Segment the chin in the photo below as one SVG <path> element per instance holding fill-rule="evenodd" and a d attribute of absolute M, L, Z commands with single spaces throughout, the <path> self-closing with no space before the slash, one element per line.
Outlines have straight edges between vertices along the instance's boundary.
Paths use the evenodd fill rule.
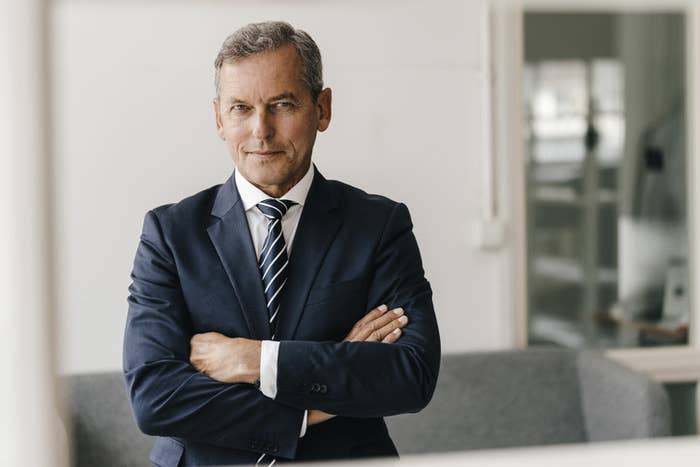
<path fill-rule="evenodd" d="M 242 171 L 242 174 L 251 182 L 257 185 L 264 186 L 279 185 L 284 183 L 287 179 L 286 174 L 281 174 L 274 170 L 268 170 L 264 167 L 256 167 L 251 170 Z"/>

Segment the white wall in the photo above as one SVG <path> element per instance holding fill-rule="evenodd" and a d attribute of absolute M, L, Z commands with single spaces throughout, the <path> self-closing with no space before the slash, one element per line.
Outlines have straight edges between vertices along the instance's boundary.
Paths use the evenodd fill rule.
<path fill-rule="evenodd" d="M 498 348 L 510 345 L 504 324 L 511 288 L 504 253 L 479 253 L 467 243 L 467 224 L 481 215 L 481 161 L 484 157 L 482 56 L 480 3 L 457 0 L 360 2 L 272 1 L 206 2 L 83 2 L 63 0 L 58 2 L 53 13 L 55 188 L 60 354 L 61 372 L 111 370 L 121 368 L 121 346 L 130 271 L 145 211 L 226 180 L 233 166 L 215 132 L 211 106 L 213 60 L 225 36 L 250 20 L 283 19 L 311 33 L 321 48 L 325 65 L 325 82 L 334 90 L 334 115 L 330 130 L 318 137 L 313 158 L 324 175 L 408 203 L 431 285 L 445 352 Z"/>
<path fill-rule="evenodd" d="M 66 451 L 58 451 L 58 435 L 65 434 L 59 421 L 53 374 L 51 291 L 48 198 L 48 159 L 45 66 L 45 38 L 44 33 L 45 3 L 41 0 L 8 0 L 0 2 L 0 124 L 0 296 L 2 300 L 0 311 L 0 353 L 3 359 L 2 383 L 0 389 L 0 466 L 65 466 Z"/>

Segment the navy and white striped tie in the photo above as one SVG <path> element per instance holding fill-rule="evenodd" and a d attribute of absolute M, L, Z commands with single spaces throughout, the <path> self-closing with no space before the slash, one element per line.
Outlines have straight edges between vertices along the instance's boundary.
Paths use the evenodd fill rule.
<path fill-rule="evenodd" d="M 288 260 L 286 244 L 282 230 L 282 219 L 290 207 L 297 203 L 287 200 L 267 199 L 257 204 L 257 207 L 268 220 L 268 232 L 259 259 L 259 267 L 265 293 L 272 340 L 276 339 L 278 316 L 282 292 L 287 279 L 287 270 Z"/>
<path fill-rule="evenodd" d="M 268 230 L 259 259 L 259 267 L 265 293 L 272 341 L 276 338 L 278 317 L 282 291 L 287 279 L 287 272 L 288 258 L 286 244 L 282 230 L 282 219 L 290 207 L 297 203 L 287 200 L 267 199 L 257 204 L 257 207 L 268 220 Z M 264 452 L 258 459 L 255 465 L 260 466 L 267 456 Z M 275 465 L 276 459 L 273 458 L 268 467 Z"/>

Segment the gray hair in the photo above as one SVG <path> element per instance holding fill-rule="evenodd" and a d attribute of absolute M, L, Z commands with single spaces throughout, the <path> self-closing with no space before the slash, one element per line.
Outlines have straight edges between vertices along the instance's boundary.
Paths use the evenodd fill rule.
<path fill-rule="evenodd" d="M 259 23 L 251 23 L 237 30 L 224 41 L 215 61 L 215 84 L 217 98 L 219 94 L 219 77 L 221 68 L 224 63 L 230 63 L 258 53 L 274 50 L 288 44 L 292 44 L 299 53 L 301 64 L 301 79 L 310 91 L 313 101 L 316 101 L 323 87 L 321 55 L 317 45 L 310 35 L 304 31 L 293 28 L 289 23 L 278 21 L 271 21 Z"/>

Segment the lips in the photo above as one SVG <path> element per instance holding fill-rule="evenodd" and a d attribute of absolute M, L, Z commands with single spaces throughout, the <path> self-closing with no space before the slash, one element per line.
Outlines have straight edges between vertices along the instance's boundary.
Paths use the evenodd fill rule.
<path fill-rule="evenodd" d="M 284 152 L 282 151 L 250 151 L 249 154 L 252 154 L 260 156 L 270 156 L 280 154 Z"/>

